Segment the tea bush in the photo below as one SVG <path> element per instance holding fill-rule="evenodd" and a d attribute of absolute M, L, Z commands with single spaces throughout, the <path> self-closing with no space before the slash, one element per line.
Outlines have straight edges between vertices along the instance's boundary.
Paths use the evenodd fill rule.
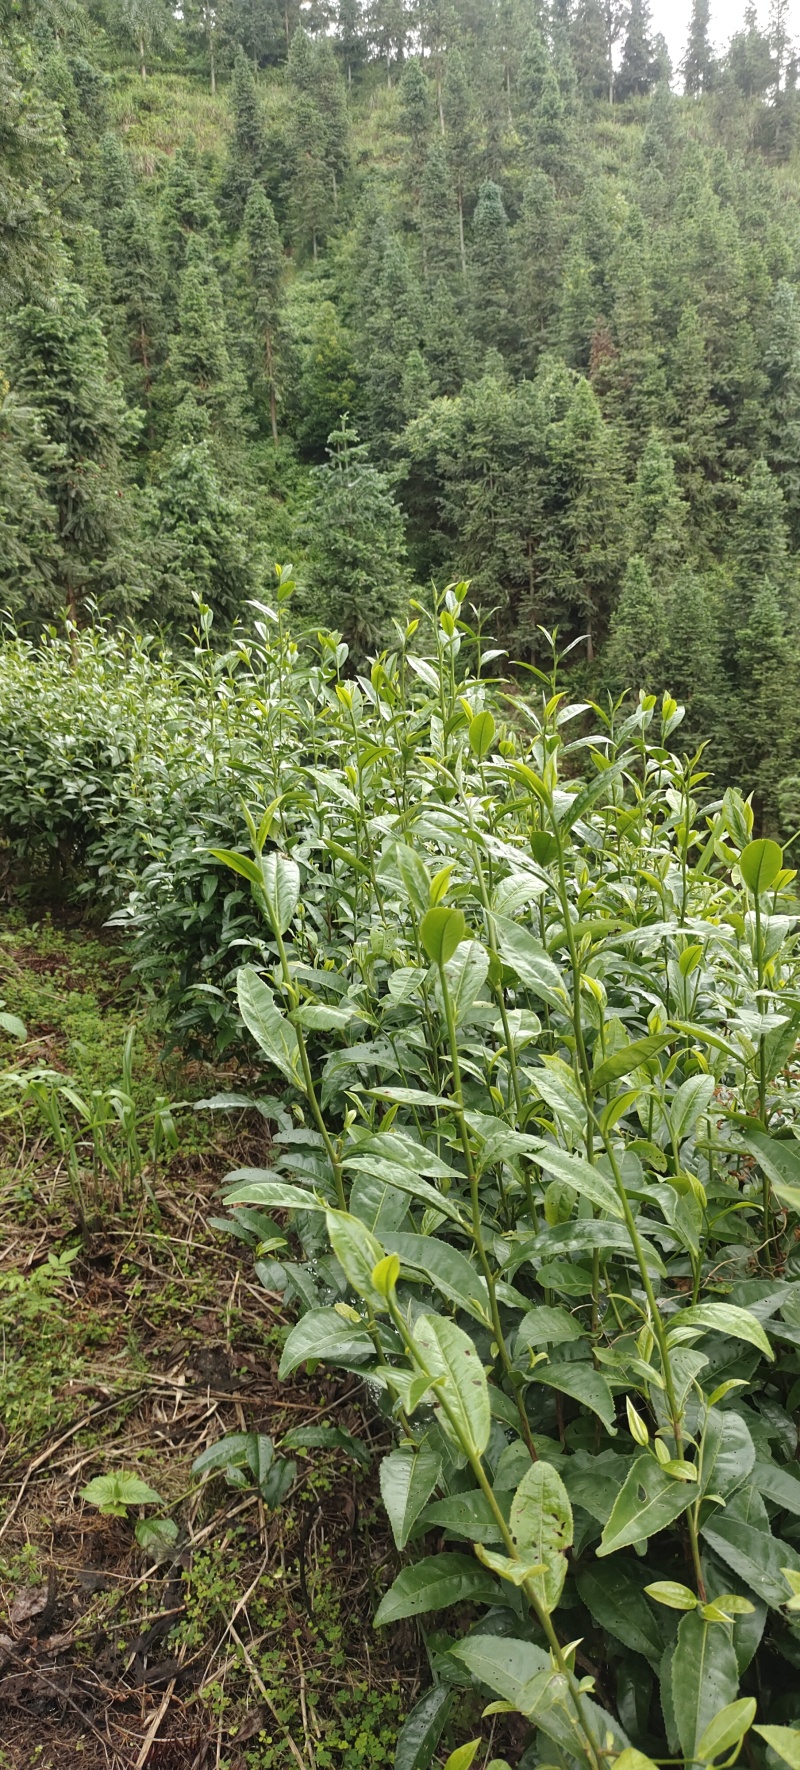
<path fill-rule="evenodd" d="M 421 1617 L 433 1679 L 398 1740 L 398 1770 L 431 1764 L 462 1688 L 476 1687 L 490 1716 L 514 1711 L 529 1728 L 522 1763 L 645 1770 L 648 1761 L 800 1766 L 800 1485 L 796 1412 L 800 1391 L 800 1169 L 793 1056 L 800 1032 L 796 895 L 779 846 L 754 834 L 753 808 L 733 789 L 716 796 L 700 757 L 679 755 L 681 709 L 668 695 L 609 710 L 566 700 L 553 673 L 535 673 L 533 693 L 505 695 L 484 679 L 495 658 L 465 621 L 465 586 L 453 586 L 367 673 L 347 680 L 335 635 L 297 645 L 285 631 L 285 601 L 218 657 L 202 642 L 184 663 L 109 638 L 79 639 L 76 665 L 50 640 L 49 718 L 34 716 L 33 653 L 12 647 L 0 713 L 30 771 L 37 742 L 48 763 L 35 828 L 6 747 L 1 804 L 6 836 L 28 851 L 67 834 L 99 889 L 121 893 L 144 967 L 171 979 L 184 1025 L 206 996 L 224 1038 L 242 1024 L 261 1053 L 275 1130 L 273 1167 L 232 1172 L 225 1195 L 232 1222 L 254 1242 L 258 1277 L 296 1300 L 300 1313 L 283 1349 L 283 1374 L 319 1359 L 362 1376 L 397 1432 L 380 1481 L 402 1568 L 377 1610 L 377 1627 Z M 61 819 L 57 762 L 71 708 L 73 796 Z M 272 1211 L 289 1214 L 292 1256 L 282 1257 Z M 83 699 L 94 680 L 109 681 L 105 710 Z M 124 659 L 143 684 L 141 714 Z"/>

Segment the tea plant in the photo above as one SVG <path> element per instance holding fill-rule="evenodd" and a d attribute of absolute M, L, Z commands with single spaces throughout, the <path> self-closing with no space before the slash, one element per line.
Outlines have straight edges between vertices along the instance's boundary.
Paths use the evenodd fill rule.
<path fill-rule="evenodd" d="M 474 1686 L 493 1715 L 513 1710 L 530 1729 L 524 1765 L 734 1761 L 800 1764 L 800 1700 L 797 1696 L 800 1502 L 795 1414 L 800 1393 L 800 1158 L 793 1056 L 800 1032 L 795 877 L 739 792 L 715 793 L 701 754 L 680 757 L 681 709 L 670 696 L 606 709 L 564 697 L 555 660 L 528 692 L 503 693 L 485 677 L 498 655 L 469 624 L 464 584 L 422 609 L 368 673 L 346 679 L 347 651 L 334 634 L 296 643 L 287 625 L 291 577 L 279 572 L 275 601 L 218 656 L 203 609 L 191 658 L 170 661 L 137 642 L 78 636 L 77 690 L 52 640 L 48 654 L 51 763 L 66 716 L 78 720 L 88 681 L 103 679 L 125 766 L 99 769 L 96 794 L 79 792 L 79 863 L 134 933 L 143 971 L 168 994 L 180 1036 L 213 1030 L 220 1046 L 246 1029 L 268 1072 L 260 1109 L 275 1127 L 273 1167 L 230 1174 L 228 1218 L 254 1245 L 257 1274 L 300 1306 L 282 1355 L 283 1374 L 320 1359 L 366 1379 L 398 1436 L 381 1469 L 381 1489 L 403 1567 L 379 1606 L 377 1626 L 422 1618 L 433 1680 L 398 1741 L 398 1770 L 423 1770 L 437 1752 L 458 1690 Z M 35 660 L 20 648 L 2 713 L 30 743 L 43 741 L 26 710 Z M 0 787 L 2 823 L 25 845 L 25 775 L 11 759 Z M 139 674 L 143 710 L 119 683 L 129 656 Z M 60 815 L 54 784 L 44 818 L 52 836 Z"/>
<path fill-rule="evenodd" d="M 427 1635 L 434 1682 L 400 1737 L 398 1766 L 430 1763 L 459 1684 L 489 1692 L 488 1715 L 513 1709 L 531 1724 L 530 1763 L 733 1762 L 746 1734 L 749 1752 L 799 1762 L 800 1729 L 767 1723 L 800 1721 L 791 1675 L 800 1651 L 792 1594 L 800 1588 L 797 1453 L 800 1155 L 793 1132 L 797 1092 L 788 1066 L 800 1029 L 794 881 L 775 842 L 753 838 L 753 808 L 734 791 L 712 799 L 700 755 L 681 759 L 670 746 L 682 709 L 647 697 L 628 713 L 567 703 L 552 673 L 539 698 L 501 705 L 460 655 L 467 631 L 459 585 L 437 610 L 430 658 L 399 650 L 356 681 L 320 683 L 325 717 L 313 726 L 315 801 L 290 821 L 284 772 L 274 771 L 262 817 L 247 812 L 252 854 L 214 852 L 250 885 L 265 926 L 260 963 L 238 970 L 241 1019 L 294 1102 L 295 1128 L 277 1131 L 274 1169 L 231 1173 L 227 1206 L 289 1211 L 305 1259 L 277 1265 L 304 1308 L 283 1349 L 282 1375 L 318 1358 L 367 1378 L 396 1422 L 398 1442 L 381 1467 L 381 1488 L 398 1549 L 410 1556 L 376 1613 L 377 1627 L 448 1611 L 452 1630 Z M 427 1554 L 432 1532 L 448 1545 Z"/>

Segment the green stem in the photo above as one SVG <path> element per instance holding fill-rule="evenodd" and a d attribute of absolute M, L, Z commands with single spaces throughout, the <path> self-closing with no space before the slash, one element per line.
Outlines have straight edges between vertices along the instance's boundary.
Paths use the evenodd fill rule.
<path fill-rule="evenodd" d="M 512 1387 L 523 1437 L 532 1459 L 538 1460 L 527 1416 L 501 1326 L 494 1278 L 483 1239 L 478 1177 L 475 1167 L 466 1119 L 454 1014 L 444 964 L 440 962 L 438 967 L 447 1025 L 452 1067 L 453 1090 L 460 1133 L 469 1182 L 472 1220 L 472 1237 L 487 1286 L 493 1327 L 500 1357 Z"/>

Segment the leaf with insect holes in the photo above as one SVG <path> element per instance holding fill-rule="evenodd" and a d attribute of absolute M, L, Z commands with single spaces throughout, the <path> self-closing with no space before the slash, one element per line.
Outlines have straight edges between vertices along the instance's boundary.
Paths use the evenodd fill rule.
<path fill-rule="evenodd" d="M 664 1471 L 656 1460 L 647 1453 L 636 1458 L 617 1497 L 612 1512 L 605 1526 L 597 1553 L 598 1557 L 609 1555 L 630 1544 L 637 1543 L 663 1530 L 685 1510 L 693 1499 L 692 1484 L 678 1481 Z"/>
<path fill-rule="evenodd" d="M 525 1474 L 516 1491 L 510 1513 L 510 1528 L 521 1560 L 544 1565 L 548 1571 L 532 1578 L 540 1603 L 549 1614 L 559 1602 L 567 1572 L 566 1551 L 573 1542 L 573 1516 L 569 1498 L 557 1470 L 541 1458 Z"/>
<path fill-rule="evenodd" d="M 450 1318 L 434 1314 L 418 1316 L 413 1329 L 413 1343 L 419 1350 L 422 1365 L 436 1383 L 436 1392 L 441 1398 L 437 1405 L 437 1413 L 445 1430 L 452 1434 L 453 1429 L 448 1414 L 453 1418 L 464 1438 L 478 1455 L 482 1455 L 488 1445 L 491 1423 L 488 1383 L 485 1372 L 473 1340 Z"/>

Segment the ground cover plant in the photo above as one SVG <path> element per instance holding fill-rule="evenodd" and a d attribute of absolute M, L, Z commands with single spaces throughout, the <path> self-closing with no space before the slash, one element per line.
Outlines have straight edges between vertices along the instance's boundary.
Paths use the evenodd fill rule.
<path fill-rule="evenodd" d="M 0 1758 L 4 1770 L 129 1770 L 148 1747 L 147 1764 L 170 1770 L 282 1770 L 288 1760 L 309 1770 L 390 1769 L 398 1725 L 420 1686 L 417 1644 L 371 1641 L 369 1625 L 389 1545 L 382 1523 L 376 1464 L 383 1424 L 359 1405 L 364 1392 L 357 1378 L 323 1373 L 279 1385 L 276 1370 L 287 1326 L 281 1302 L 241 1271 L 235 1244 L 212 1227 L 220 1177 L 230 1159 L 231 1131 L 189 1107 L 175 1112 L 177 1143 L 119 1191 L 111 1131 L 95 1186 L 94 1140 L 76 1110 L 68 1118 L 93 1212 L 83 1228 L 67 1162 L 39 1101 L 16 1088 L 0 1100 Z M 208 1073 L 196 1065 L 159 1062 L 159 1046 L 119 941 L 64 912 L 54 921 L 4 903 L 0 943 L 0 992 L 10 1006 L 0 1011 L 0 1076 L 47 1071 L 81 1098 L 122 1088 L 125 1038 L 133 1025 L 133 1096 L 143 1128 L 165 1089 L 176 1105 L 208 1088 Z M 264 1493 L 246 1468 L 227 1477 L 213 1457 L 194 1474 L 191 1466 L 224 1435 L 238 1431 L 260 1446 Z M 233 1134 L 243 1160 L 263 1160 L 270 1139 L 260 1114 L 244 1114 Z M 218 1085 L 245 1085 L 248 1073 L 232 1062 L 216 1073 Z M 283 1491 L 278 1503 L 268 1487 L 270 1438 Z"/>
<path fill-rule="evenodd" d="M 130 924 L 150 965 L 162 929 L 170 964 L 180 946 L 173 906 L 190 879 L 193 912 L 210 903 L 207 983 L 184 977 L 175 1005 L 208 999 L 219 1027 L 244 1029 L 265 1072 L 258 1090 L 221 1089 L 210 1104 L 226 1116 L 254 1097 L 274 1129 L 270 1164 L 232 1168 L 224 1201 L 229 1229 L 254 1246 L 256 1279 L 299 1312 L 280 1359 L 284 1378 L 321 1362 L 365 1380 L 395 1439 L 379 1475 L 402 1567 L 376 1609 L 379 1632 L 420 1621 L 432 1680 L 397 1741 L 398 1770 L 431 1764 L 469 1688 L 487 1715 L 451 1763 L 552 1764 L 683 1762 L 796 1763 L 800 1486 L 797 1451 L 800 1158 L 793 1059 L 800 1026 L 795 876 L 741 794 L 717 789 L 700 755 L 681 755 L 681 709 L 668 694 L 606 707 L 568 701 L 554 669 L 516 686 L 489 680 L 500 660 L 475 629 L 466 585 L 454 585 L 398 633 L 397 648 L 354 676 L 336 636 L 291 637 L 289 573 L 281 573 L 276 602 L 221 655 L 170 663 L 182 712 L 175 770 L 159 730 L 160 785 L 126 833 Z M 103 881 L 124 786 L 101 756 L 77 821 L 86 884 Z M 77 659 L 50 647 L 51 735 L 74 714 L 75 678 L 101 641 L 76 635 Z M 8 676 L 20 757 L 33 737 L 19 714 L 36 659 L 20 648 Z M 3 792 L 8 838 L 25 841 L 24 806 L 7 767 Z M 182 827 L 175 815 L 186 781 L 215 783 Z M 49 830 L 60 814 L 57 782 L 38 807 Z M 106 653 L 110 684 L 123 667 L 123 641 Z M 235 1467 L 247 1455 L 236 1438 L 216 1453 Z M 120 753 L 142 759 L 134 722 Z M 159 857 L 145 817 L 157 805 Z M 194 1024 L 210 1040 L 214 1018 Z"/>

